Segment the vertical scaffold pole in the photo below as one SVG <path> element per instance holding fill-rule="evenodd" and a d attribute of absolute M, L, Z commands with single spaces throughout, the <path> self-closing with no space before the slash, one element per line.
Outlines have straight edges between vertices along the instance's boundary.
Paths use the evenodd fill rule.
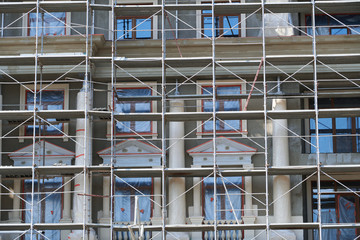
<path fill-rule="evenodd" d="M 312 16 L 311 14 L 312 20 L 312 40 L 313 62 L 313 66 L 314 88 L 314 99 L 315 119 L 315 123 L 316 145 L 316 152 L 317 174 L 317 197 L 318 203 L 317 208 L 318 212 L 319 234 L 319 240 L 322 240 L 322 231 L 321 210 L 321 191 L 320 193 L 321 185 L 321 164 L 320 160 L 319 137 L 319 125 L 318 121 L 319 121 L 318 97 L 318 93 L 317 70 L 317 60 L 316 37 L 316 25 L 315 16 L 316 18 L 315 11 L 315 0 L 312 0 Z"/>
<path fill-rule="evenodd" d="M 216 151 L 216 90 L 216 80 L 215 57 L 216 59 L 215 50 L 215 41 L 216 37 L 215 20 L 215 0 L 212 0 L 212 7 L 211 11 L 212 17 L 212 30 L 211 28 L 212 36 L 211 40 L 212 44 L 212 96 L 212 100 L 213 104 L 212 113 L 213 123 L 212 121 L 213 129 L 212 135 L 213 143 L 213 172 L 214 178 L 213 176 L 214 182 L 213 181 L 214 194 L 214 207 L 213 205 L 214 213 L 214 239 L 218 239 L 217 222 L 217 210 L 218 212 L 217 205 L 217 172 Z"/>
<path fill-rule="evenodd" d="M 266 207 L 265 211 L 266 225 L 266 240 L 270 240 L 269 216 L 269 176 L 268 169 L 269 171 L 268 150 L 268 146 L 267 123 L 267 93 L 266 70 L 266 41 L 265 43 L 266 38 L 265 33 L 266 33 L 265 24 L 265 0 L 262 0 L 261 3 L 262 26 L 262 50 L 263 72 L 263 89 L 264 95 L 263 100 L 264 122 L 264 153 L 265 175 L 265 197 Z"/>
<path fill-rule="evenodd" d="M 162 0 L 161 13 L 162 14 L 161 19 L 161 33 L 162 55 L 162 61 L 161 65 L 162 69 L 161 72 L 162 78 L 161 85 L 161 107 L 162 111 L 161 122 L 161 131 L 162 143 L 161 141 L 162 149 L 162 240 L 166 240 L 165 224 L 166 224 L 166 187 L 165 170 L 167 161 L 166 156 L 166 135 L 165 124 L 166 102 L 166 93 L 165 89 L 166 85 L 166 68 L 165 64 L 166 52 L 166 45 L 165 22 L 165 0 Z"/>

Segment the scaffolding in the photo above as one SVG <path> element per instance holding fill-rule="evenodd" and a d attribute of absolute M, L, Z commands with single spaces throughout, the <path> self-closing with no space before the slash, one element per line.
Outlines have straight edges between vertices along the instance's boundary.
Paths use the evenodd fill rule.
<path fill-rule="evenodd" d="M 358 239 L 360 235 L 359 172 L 360 107 L 356 105 L 359 98 L 360 34 L 360 2 L 356 0 L 241 1 L 193 0 L 124 1 L 120 0 L 54 1 L 50 0 L 22 1 L 3 0 L 0 4 L 0 90 L 1 212 L 0 239 L 296 239 L 328 239 L 334 233 L 338 239 Z M 351 209 L 355 215 L 345 221 L 342 216 L 341 201 L 346 201 L 347 210 Z M 45 98 L 54 92 L 62 92 L 60 103 Z M 50 32 L 54 25 L 47 25 L 46 18 L 51 18 L 61 31 Z M 335 103 L 335 99 L 347 99 L 343 105 Z M 330 221 L 324 217 L 332 214 L 337 218 Z M 140 39 L 150 31 L 150 39 Z M 353 16 L 351 23 L 343 16 Z M 326 19 L 326 24 L 320 25 L 321 18 Z M 141 28 L 148 23 L 150 30 Z"/>

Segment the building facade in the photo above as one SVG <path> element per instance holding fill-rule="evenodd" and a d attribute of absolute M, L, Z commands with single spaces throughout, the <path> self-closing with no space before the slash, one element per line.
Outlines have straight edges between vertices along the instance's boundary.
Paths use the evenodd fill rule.
<path fill-rule="evenodd" d="M 357 239 L 360 235 L 360 179 L 358 173 L 360 169 L 360 2 L 356 0 L 301 0 L 296 1 L 280 0 L 159 0 L 17 1 L 3 0 L 0 4 L 0 98 L 1 206 L 0 239 L 7 239 L 306 239 Z"/>

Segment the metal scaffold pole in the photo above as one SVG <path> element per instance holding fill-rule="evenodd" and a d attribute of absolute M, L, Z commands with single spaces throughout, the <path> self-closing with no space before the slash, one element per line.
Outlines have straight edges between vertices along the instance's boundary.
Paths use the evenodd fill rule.
<path fill-rule="evenodd" d="M 320 160 L 319 135 L 319 118 L 318 95 L 318 90 L 317 67 L 317 54 L 316 31 L 316 15 L 315 11 L 316 7 L 316 3 L 315 0 L 312 0 L 312 11 L 311 15 L 312 19 L 311 25 L 312 31 L 312 43 L 313 65 L 314 88 L 314 99 L 315 121 L 315 127 L 316 149 L 316 153 L 317 175 L 317 202 L 318 219 L 319 227 L 319 240 L 322 240 L 322 221 L 321 217 L 322 215 L 321 208 L 322 210 L 321 203 L 321 164 Z"/>
<path fill-rule="evenodd" d="M 261 34 L 262 32 L 262 50 L 263 72 L 263 93 L 264 91 L 263 99 L 263 103 L 264 125 L 264 150 L 265 184 L 265 201 L 266 207 L 265 205 L 266 238 L 268 240 L 270 240 L 270 231 L 269 208 L 269 176 L 268 172 L 269 168 L 268 151 L 268 146 L 267 123 L 268 118 L 267 111 L 267 91 L 266 58 L 266 41 L 265 8 L 265 0 L 261 0 L 261 6 L 262 28 Z"/>
<path fill-rule="evenodd" d="M 161 190 L 162 198 L 161 196 L 162 202 L 161 204 L 162 208 L 162 224 L 161 229 L 162 233 L 162 240 L 166 240 L 166 233 L 165 229 L 166 225 L 167 212 L 166 205 L 167 207 L 166 188 L 166 182 L 165 170 L 167 166 L 167 158 L 166 151 L 167 147 L 166 140 L 166 134 L 167 134 L 165 126 L 165 114 L 167 110 L 166 107 L 166 62 L 165 64 L 166 56 L 166 33 L 165 18 L 166 12 L 165 8 L 166 0 L 162 0 L 161 5 L 161 47 L 162 51 L 161 58 L 161 139 L 161 152 L 162 164 L 161 168 L 162 170 L 161 177 L 162 181 L 161 185 L 162 191 Z"/>

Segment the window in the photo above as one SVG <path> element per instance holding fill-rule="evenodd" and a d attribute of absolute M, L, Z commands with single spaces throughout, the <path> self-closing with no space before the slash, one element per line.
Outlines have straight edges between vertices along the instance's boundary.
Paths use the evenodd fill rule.
<path fill-rule="evenodd" d="M 338 14 L 331 17 L 327 15 L 315 15 L 316 29 L 316 35 L 340 35 L 355 34 L 359 34 L 360 30 L 360 15 L 353 14 L 351 15 L 342 14 Z M 312 35 L 312 28 L 308 26 L 312 26 L 312 18 L 309 14 L 304 18 L 306 19 L 307 33 Z M 347 24 L 347 27 L 343 26 Z"/>
<path fill-rule="evenodd" d="M 123 40 L 130 39 L 128 40 L 143 39 L 157 39 L 158 19 L 157 15 L 153 16 L 149 18 L 151 16 L 138 16 L 137 17 L 135 13 L 133 16 L 119 16 L 116 20 L 116 38 L 119 40 Z M 117 0 L 117 5 L 156 5 L 158 1 L 154 0 Z M 109 21 L 111 24 L 111 16 L 109 16 Z M 112 38 L 111 33 L 109 33 L 110 40 Z"/>
<path fill-rule="evenodd" d="M 152 37 L 152 18 L 140 18 L 132 17 L 130 18 L 118 18 L 116 22 L 117 32 L 117 39 L 151 39 Z"/>
<path fill-rule="evenodd" d="M 51 35 L 49 36 L 56 35 L 66 35 L 66 28 L 65 24 L 66 20 L 66 13 L 64 12 L 52 12 L 50 13 L 39 13 L 38 18 L 38 35 Z M 27 36 L 35 36 L 36 34 L 36 24 L 37 14 L 35 13 L 29 13 L 28 18 L 28 29 Z"/>
<path fill-rule="evenodd" d="M 215 180 L 217 180 L 217 192 L 216 196 L 217 202 L 217 220 L 227 220 L 227 222 L 232 221 L 230 220 L 236 221 L 236 217 L 240 222 L 243 215 L 243 207 L 244 203 L 243 194 L 243 177 L 228 177 L 223 179 L 219 177 Z M 208 178 L 203 181 L 203 212 L 205 220 L 214 220 L 214 178 Z M 230 236 L 226 236 L 226 239 L 231 237 L 231 239 L 240 239 L 241 234 L 237 231 L 225 231 L 224 234 L 230 234 Z M 233 238 L 235 234 L 237 237 Z"/>
<path fill-rule="evenodd" d="M 356 223 L 360 222 L 359 201 L 359 197 L 336 182 L 330 181 L 321 181 L 321 219 L 323 224 L 340 223 Z M 335 240 L 344 239 L 354 239 L 360 236 L 360 230 L 353 228 L 347 228 L 343 229 L 322 229 L 322 235 L 323 239 Z M 318 222 L 318 208 L 317 210 L 318 199 L 316 182 L 312 182 L 312 208 L 313 222 Z M 360 182 L 349 181 L 344 182 L 344 184 L 354 191 L 360 191 Z M 313 235 L 315 240 L 319 239 L 318 234 L 318 230 L 314 230 Z"/>
<path fill-rule="evenodd" d="M 43 87 L 43 90 L 36 93 L 36 103 L 35 107 L 39 110 L 63 110 L 68 109 L 68 85 L 64 84 L 60 84 L 58 85 L 54 84 L 48 87 Z M 68 130 L 68 123 L 60 123 L 56 122 L 56 119 L 46 119 L 51 125 L 44 122 L 41 126 L 40 124 L 35 126 L 35 131 L 37 135 L 56 136 L 63 136 L 63 132 L 67 134 Z M 34 87 L 33 85 L 27 85 L 28 89 L 21 88 L 21 109 L 26 110 L 34 110 L 34 95 L 33 91 Z M 31 120 L 25 127 L 20 128 L 20 136 L 32 136 L 33 132 L 33 125 Z M 39 85 L 36 89 L 39 90 Z"/>
<path fill-rule="evenodd" d="M 143 85 L 131 83 L 121 83 L 116 89 L 117 96 L 113 95 L 114 108 L 115 114 L 122 113 L 147 113 L 156 112 L 156 101 L 147 100 L 147 96 L 148 97 L 156 95 L 156 91 L 152 90 L 156 86 L 156 82 L 147 82 L 146 87 Z M 125 135 L 132 136 L 138 134 L 155 137 L 157 132 L 156 122 L 152 121 L 122 121 L 120 122 L 116 121 L 115 124 L 114 134 L 117 135 L 127 136 Z M 109 122 L 108 127 L 108 137 L 111 132 L 111 126 Z M 137 100 L 136 97 L 142 98 L 141 100 Z M 122 98 L 126 98 L 129 97 L 129 100 L 125 99 L 119 99 Z M 133 99 L 130 97 L 135 97 Z M 109 98 L 109 103 L 111 100 Z M 111 97 L 111 94 L 108 95 Z"/>
<path fill-rule="evenodd" d="M 208 99 L 198 100 L 197 103 L 197 111 L 212 112 L 213 108 L 212 95 L 213 89 L 210 81 L 198 81 L 197 94 L 200 95 L 209 95 Z M 216 92 L 217 96 L 232 95 L 239 95 L 245 93 L 245 84 L 236 80 L 230 80 L 226 81 L 218 81 L 216 87 Z M 216 129 L 218 133 L 222 133 L 226 134 L 237 133 L 242 132 L 240 133 L 246 134 L 246 120 L 216 120 Z M 231 99 L 219 99 L 216 101 L 215 110 L 218 111 L 241 111 L 242 107 L 245 103 L 246 99 L 233 98 Z M 213 130 L 213 123 L 212 119 L 207 121 L 198 121 L 198 125 L 197 132 L 198 136 L 205 134 L 212 134 Z"/>
<path fill-rule="evenodd" d="M 115 106 L 115 112 L 120 113 L 151 113 L 151 101 L 116 101 Z M 122 121 L 121 123 L 119 122 L 116 123 L 116 133 L 130 133 L 134 132 L 145 133 L 151 133 L 151 121 Z M 134 96 L 152 96 L 152 90 L 148 88 L 116 88 L 118 97 L 127 96 L 129 97 Z"/>
<path fill-rule="evenodd" d="M 34 180 L 34 193 L 35 191 L 34 200 L 34 213 L 33 217 L 34 223 L 59 223 L 61 218 L 62 212 L 62 193 L 51 193 L 61 187 L 63 182 L 61 177 L 55 177 L 57 178 Z M 23 216 L 25 223 L 31 223 L 31 205 L 28 203 L 31 203 L 31 199 L 32 179 L 28 180 L 24 180 L 24 199 L 28 202 L 24 202 L 24 209 L 28 209 L 23 212 Z M 60 240 L 60 230 L 45 230 L 44 235 L 49 239 Z M 30 234 L 25 234 L 25 240 L 37 239 L 35 236 L 31 237 Z M 38 238 L 43 239 L 39 234 Z"/>
<path fill-rule="evenodd" d="M 153 191 L 152 190 L 152 178 L 123 178 L 123 180 L 116 178 L 115 194 L 114 213 L 115 222 L 125 223 L 134 222 L 135 206 L 135 196 L 138 196 L 140 217 L 141 222 L 147 221 L 146 222 L 150 221 L 152 214 L 153 204 L 151 200 Z M 130 237 L 128 232 L 117 232 L 116 239 L 126 239 Z"/>
<path fill-rule="evenodd" d="M 340 117 L 338 118 L 319 118 L 318 126 L 319 130 L 319 145 L 320 153 L 343 153 L 360 152 L 360 141 L 358 134 L 360 134 L 360 117 Z M 360 102 L 360 98 L 322 98 L 318 100 L 318 105 L 319 109 L 338 108 L 346 108 L 355 107 L 359 106 Z M 310 119 L 310 129 L 311 143 L 316 146 L 315 119 Z M 309 103 L 311 108 L 313 108 L 314 104 L 313 100 L 310 100 Z M 311 149 L 311 153 L 316 153 L 316 148 L 312 146 Z"/>
<path fill-rule="evenodd" d="M 232 15 L 217 15 L 214 17 L 215 21 L 214 25 L 215 29 L 215 37 L 221 36 L 226 37 L 240 37 L 239 24 L 240 20 L 240 16 L 236 15 L 230 16 Z M 204 35 L 208 37 L 212 37 L 212 21 L 211 10 L 203 10 L 202 13 L 202 25 Z"/>
<path fill-rule="evenodd" d="M 64 90 L 46 90 L 36 94 L 36 100 L 37 102 L 36 107 L 40 110 L 64 110 Z M 46 124 L 39 126 L 40 125 L 35 126 L 36 134 L 49 135 L 61 135 L 63 130 L 63 123 L 57 123 L 59 124 L 50 125 Z M 27 89 L 26 94 L 26 110 L 34 110 L 34 93 Z M 34 126 L 30 125 L 26 127 L 25 135 L 33 135 L 33 127 Z M 56 121 L 56 119 L 46 119 L 50 122 Z"/>

